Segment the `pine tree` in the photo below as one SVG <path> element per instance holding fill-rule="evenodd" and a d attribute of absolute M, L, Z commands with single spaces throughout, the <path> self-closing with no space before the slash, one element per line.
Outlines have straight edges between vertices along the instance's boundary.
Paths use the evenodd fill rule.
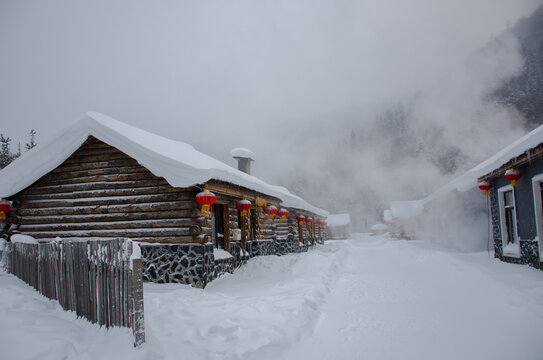
<path fill-rule="evenodd" d="M 2 134 L 0 134 L 0 169 L 1 169 L 8 165 L 13 159 L 13 157 L 9 150 L 11 139 L 12 138 L 6 137 Z"/>
<path fill-rule="evenodd" d="M 35 147 L 38 144 L 35 142 L 35 138 L 36 132 L 34 129 L 31 129 L 30 134 L 30 143 L 27 143 L 25 144 L 26 150 L 29 150 Z"/>

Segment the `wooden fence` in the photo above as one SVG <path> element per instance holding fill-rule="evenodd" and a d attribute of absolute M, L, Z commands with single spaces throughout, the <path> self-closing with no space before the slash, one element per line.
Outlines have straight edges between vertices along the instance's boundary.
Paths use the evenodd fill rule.
<path fill-rule="evenodd" d="M 56 299 L 65 310 L 70 310 L 94 323 L 108 327 L 117 326 L 132 328 L 136 347 L 145 342 L 142 270 L 141 259 L 132 259 L 133 243 L 129 240 L 115 239 L 90 241 L 70 240 L 55 241 L 42 244 L 9 243 L 4 250 L 5 265 L 7 270 L 38 290 L 41 294 L 51 299 Z"/>

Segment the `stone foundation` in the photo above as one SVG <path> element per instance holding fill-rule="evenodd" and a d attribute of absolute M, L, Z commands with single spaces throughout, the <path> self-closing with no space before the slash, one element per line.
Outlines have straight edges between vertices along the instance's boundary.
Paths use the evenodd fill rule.
<path fill-rule="evenodd" d="M 211 244 L 182 244 L 168 245 L 170 244 L 152 245 L 140 244 L 142 256 L 143 274 L 144 281 L 159 283 L 176 283 L 191 284 L 198 287 L 204 287 L 212 280 L 213 276 L 214 266 L 213 248 Z"/>
<path fill-rule="evenodd" d="M 214 259 L 212 244 L 140 244 L 143 266 L 143 281 L 158 283 L 175 283 L 190 284 L 196 287 L 205 287 L 208 283 L 226 273 L 231 273 L 247 261 L 250 257 L 272 255 L 284 255 L 290 253 L 297 253 L 306 251 L 316 243 L 307 238 L 302 245 L 294 236 L 290 235 L 285 238 L 247 241 L 247 249 L 243 250 L 240 242 L 231 242 L 230 247 L 231 258 L 221 259 Z"/>

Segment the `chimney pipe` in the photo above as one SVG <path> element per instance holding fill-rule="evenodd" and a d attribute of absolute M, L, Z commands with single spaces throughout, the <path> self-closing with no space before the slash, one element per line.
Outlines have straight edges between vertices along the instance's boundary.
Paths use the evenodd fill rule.
<path fill-rule="evenodd" d="M 241 148 L 236 148 L 231 150 L 231 153 L 232 157 L 238 161 L 238 170 L 239 170 L 248 174 L 250 174 L 251 173 L 250 168 L 251 162 L 254 161 L 254 153 L 250 150 L 246 148 L 243 148 L 239 147 Z"/>

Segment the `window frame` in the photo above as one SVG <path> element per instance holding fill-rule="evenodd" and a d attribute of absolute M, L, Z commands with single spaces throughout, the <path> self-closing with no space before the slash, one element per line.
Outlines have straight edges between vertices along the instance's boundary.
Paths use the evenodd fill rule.
<path fill-rule="evenodd" d="M 518 230 L 518 223 L 517 218 L 516 203 L 515 188 L 511 185 L 507 185 L 498 189 L 498 203 L 499 207 L 500 221 L 502 248 L 502 255 L 508 257 L 516 258 L 520 258 L 520 254 L 507 253 L 506 254 L 504 250 L 507 244 L 509 232 L 508 231 L 506 218 L 505 213 L 505 206 L 504 193 L 511 191 L 513 200 L 513 218 L 515 234 L 514 235 L 515 243 L 518 244 L 520 250 L 520 240 Z"/>
<path fill-rule="evenodd" d="M 532 178 L 532 189 L 534 201 L 534 212 L 536 227 L 536 231 L 538 238 L 538 249 L 539 261 L 542 262 L 543 260 L 542 256 L 543 250 L 543 202 L 542 198 L 543 194 L 543 189 L 540 188 L 543 184 L 543 174 L 538 174 Z"/>

